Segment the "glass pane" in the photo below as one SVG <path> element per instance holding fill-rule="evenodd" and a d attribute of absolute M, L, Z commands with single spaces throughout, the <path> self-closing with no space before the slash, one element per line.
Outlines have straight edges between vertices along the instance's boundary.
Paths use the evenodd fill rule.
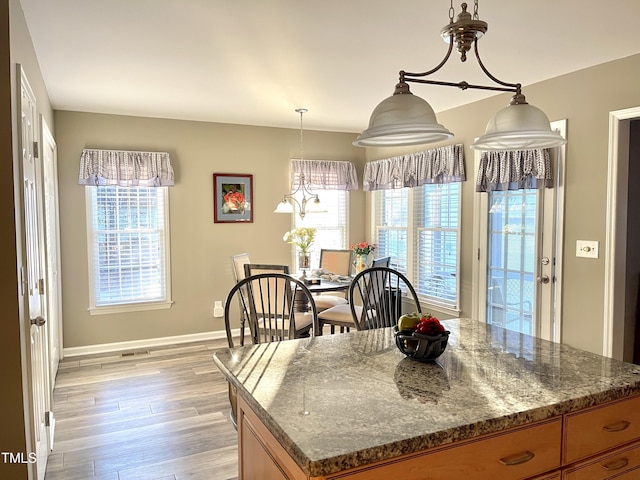
<path fill-rule="evenodd" d="M 534 190 L 519 190 L 517 191 L 495 192 L 489 193 L 488 245 L 487 298 L 486 314 L 488 323 L 497 325 L 531 335 L 535 332 L 533 323 L 536 300 L 535 267 L 537 259 L 537 228 L 538 192 Z M 504 205 L 509 205 L 505 210 Z"/>

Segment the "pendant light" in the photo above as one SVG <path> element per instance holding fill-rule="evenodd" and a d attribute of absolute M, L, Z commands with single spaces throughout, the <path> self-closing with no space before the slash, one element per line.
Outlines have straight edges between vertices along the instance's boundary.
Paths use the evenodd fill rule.
<path fill-rule="evenodd" d="M 307 213 L 323 213 L 327 211 L 321 203 L 318 194 L 312 193 L 309 189 L 304 172 L 300 173 L 298 179 L 299 183 L 291 193 L 284 194 L 282 201 L 277 206 L 273 213 L 294 213 L 296 208 L 301 219 L 304 219 Z M 309 110 L 305 108 L 299 108 L 294 111 L 300 114 L 300 160 L 303 161 L 303 114 Z M 299 200 L 296 196 L 301 197 Z"/>
<path fill-rule="evenodd" d="M 420 73 L 400 71 L 398 83 L 392 96 L 385 99 L 375 108 L 370 118 L 369 127 L 358 136 L 352 144 L 365 147 L 401 146 L 433 143 L 449 139 L 455 136 L 437 121 L 432 107 L 425 100 L 412 94 L 407 82 L 456 87 L 463 90 L 472 89 L 513 92 L 513 97 L 509 105 L 496 113 L 488 123 L 484 135 L 478 138 L 471 148 L 481 150 L 513 150 L 556 147 L 567 142 L 560 134 L 551 130 L 549 119 L 543 111 L 527 103 L 521 91 L 521 84 L 501 81 L 489 72 L 482 62 L 478 50 L 478 40 L 487 32 L 488 24 L 480 20 L 478 14 L 478 0 L 474 1 L 474 16 L 467 12 L 467 3 L 461 3 L 462 10 L 454 22 L 454 8 L 451 0 L 449 12 L 449 24 L 442 29 L 441 36 L 450 45 L 444 59 L 433 69 Z M 466 61 L 466 55 L 473 45 L 476 58 L 482 70 L 496 85 L 477 85 L 466 82 L 451 82 L 431 80 L 425 78 L 441 69 L 450 58 L 454 45 L 460 54 L 462 63 Z"/>

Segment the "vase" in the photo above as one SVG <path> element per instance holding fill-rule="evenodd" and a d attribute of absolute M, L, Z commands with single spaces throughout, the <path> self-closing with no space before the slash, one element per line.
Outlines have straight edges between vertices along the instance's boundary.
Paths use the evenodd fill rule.
<path fill-rule="evenodd" d="M 301 253 L 299 255 L 299 268 L 303 270 L 309 269 L 310 267 L 310 255 Z"/>
<path fill-rule="evenodd" d="M 360 254 L 356 255 L 354 264 L 355 266 L 355 273 L 359 273 L 367 268 L 368 259 L 368 255 L 363 254 Z"/>

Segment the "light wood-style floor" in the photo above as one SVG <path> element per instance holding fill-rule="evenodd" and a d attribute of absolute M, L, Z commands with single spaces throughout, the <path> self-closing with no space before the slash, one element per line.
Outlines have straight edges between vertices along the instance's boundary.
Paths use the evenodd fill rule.
<path fill-rule="evenodd" d="M 227 383 L 211 359 L 215 349 L 226 347 L 226 339 L 215 341 L 146 349 L 132 355 L 110 354 L 68 358 L 61 362 L 56 381 L 53 410 L 56 420 L 54 450 L 49 457 L 45 480 L 237 480 L 237 434 L 230 421 Z"/>

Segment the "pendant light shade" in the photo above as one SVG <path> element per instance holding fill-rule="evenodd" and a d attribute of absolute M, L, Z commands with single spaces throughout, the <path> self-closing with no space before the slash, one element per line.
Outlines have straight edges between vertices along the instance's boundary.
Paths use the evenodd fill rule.
<path fill-rule="evenodd" d="M 401 83 L 396 86 L 394 94 L 381 102 L 374 110 L 370 118 L 368 129 L 361 133 L 353 143 L 356 146 L 393 146 L 412 145 L 436 142 L 452 138 L 453 134 L 437 122 L 436 116 L 432 107 L 423 99 L 412 94 L 409 90 L 408 84 Z"/>
<path fill-rule="evenodd" d="M 557 132 L 551 130 L 549 119 L 543 111 L 527 103 L 522 95 L 516 95 L 508 106 L 498 111 L 488 123 L 484 134 L 473 143 L 470 148 L 480 150 L 521 150 L 557 147 L 566 143 L 565 139 Z"/>

